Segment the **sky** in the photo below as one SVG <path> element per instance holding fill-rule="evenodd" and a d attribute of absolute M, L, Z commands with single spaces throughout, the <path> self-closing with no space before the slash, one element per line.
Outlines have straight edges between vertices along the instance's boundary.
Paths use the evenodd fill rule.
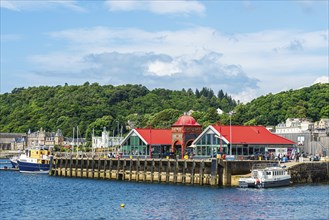
<path fill-rule="evenodd" d="M 108 85 L 141 84 L 150 89 L 161 88 L 174 90 L 211 88 L 216 94 L 221 89 L 243 104 L 263 95 L 310 86 L 317 82 L 328 83 L 329 35 L 328 0 L 304 1 L 226 1 L 222 0 L 202 1 L 127 1 L 99 0 L 95 1 L 55 0 L 51 1 L 41 0 L 27 1 L 0 0 L 1 20 L 1 61 L 0 94 L 10 92 L 15 88 L 36 86 L 80 85 L 86 82 Z"/>

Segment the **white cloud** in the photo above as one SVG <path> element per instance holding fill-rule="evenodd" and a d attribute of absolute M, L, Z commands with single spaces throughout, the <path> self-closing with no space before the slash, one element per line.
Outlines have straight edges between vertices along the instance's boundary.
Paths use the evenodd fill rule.
<path fill-rule="evenodd" d="M 147 71 L 151 74 L 153 74 L 157 76 L 171 76 L 178 73 L 182 72 L 182 71 L 179 67 L 177 62 L 164 62 L 157 60 L 155 61 L 150 63 L 149 62 Z"/>
<path fill-rule="evenodd" d="M 56 0 L 40 1 L 26 0 L 22 1 L 18 0 L 1 0 L 1 2 L 0 6 L 3 8 L 10 9 L 8 10 L 22 11 L 26 10 L 31 11 L 48 9 L 59 8 L 65 8 L 76 11 L 85 12 L 86 10 L 78 5 L 76 1 L 74 0 Z"/>
<path fill-rule="evenodd" d="M 194 14 L 203 15 L 206 9 L 204 5 L 199 2 L 195 1 L 187 1 L 183 0 L 179 1 L 126 1 L 117 1 L 107 0 L 106 5 L 110 11 L 130 11 L 137 10 L 148 11 L 157 14 L 181 14 L 185 15 Z"/>
<path fill-rule="evenodd" d="M 80 76 L 96 77 L 110 83 L 141 83 L 151 87 L 161 86 L 176 89 L 183 87 L 200 88 L 205 86 L 215 89 L 223 89 L 242 101 L 270 92 L 274 93 L 286 89 L 309 85 L 313 82 L 315 77 L 320 77 L 328 71 L 328 30 L 311 32 L 270 30 L 252 33 L 227 35 L 209 27 L 196 27 L 174 31 L 165 31 L 151 32 L 133 28 L 121 29 L 115 29 L 104 27 L 95 27 L 87 29 L 73 29 L 50 33 L 50 37 L 64 42 L 67 47 L 51 53 L 33 56 L 29 59 L 41 69 L 37 72 L 65 74 L 72 72 L 74 77 Z M 184 81 L 186 85 L 175 83 Z M 295 80 L 298 74 L 298 81 Z"/>
<path fill-rule="evenodd" d="M 329 75 L 327 76 L 322 76 L 317 78 L 313 83 L 313 84 L 322 83 L 329 83 Z"/>

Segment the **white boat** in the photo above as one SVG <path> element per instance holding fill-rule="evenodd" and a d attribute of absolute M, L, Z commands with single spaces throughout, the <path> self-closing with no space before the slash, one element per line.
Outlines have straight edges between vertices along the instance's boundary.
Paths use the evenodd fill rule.
<path fill-rule="evenodd" d="M 266 167 L 262 166 L 257 166 L 252 169 L 251 173 L 251 177 L 247 178 L 240 178 L 239 181 L 239 187 L 267 188 L 285 186 L 289 186 L 291 178 L 290 174 L 289 174 L 287 169 L 278 165 L 268 164 Z"/>

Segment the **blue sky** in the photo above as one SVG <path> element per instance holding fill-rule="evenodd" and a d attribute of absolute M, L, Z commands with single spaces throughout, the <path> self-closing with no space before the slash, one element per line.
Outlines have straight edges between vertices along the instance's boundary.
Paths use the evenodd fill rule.
<path fill-rule="evenodd" d="M 184 88 L 201 89 L 205 87 L 213 89 L 215 93 L 221 89 L 242 102 L 247 102 L 261 95 L 309 86 L 317 82 L 328 83 L 329 18 L 328 11 L 328 1 L 171 1 L 77 1 L 71 0 L 55 1 L 21 1 L 1 0 L 1 82 L 0 93 L 11 92 L 14 88 L 47 85 L 79 85 L 85 82 L 116 85 L 129 84 L 142 84 L 150 89 L 161 88 L 180 90 Z"/>

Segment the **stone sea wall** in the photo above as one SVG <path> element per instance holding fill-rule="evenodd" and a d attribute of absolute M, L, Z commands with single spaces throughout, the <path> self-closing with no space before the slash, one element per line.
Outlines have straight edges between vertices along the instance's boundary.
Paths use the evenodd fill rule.
<path fill-rule="evenodd" d="M 291 180 L 294 184 L 303 183 L 322 183 L 329 182 L 329 163 L 328 161 L 326 162 L 313 162 L 299 163 L 293 166 L 288 169 L 291 175 Z"/>

